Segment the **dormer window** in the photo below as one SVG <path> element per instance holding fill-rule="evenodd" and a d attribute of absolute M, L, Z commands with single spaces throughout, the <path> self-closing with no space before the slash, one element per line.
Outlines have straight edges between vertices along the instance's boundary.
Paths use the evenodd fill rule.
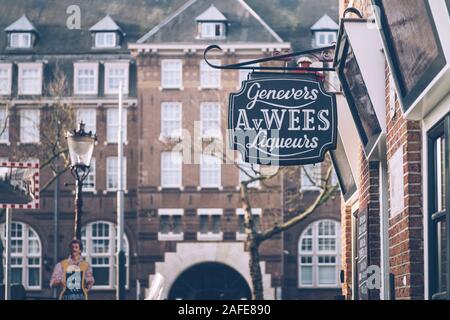
<path fill-rule="evenodd" d="M 330 17 L 326 14 L 320 18 L 311 28 L 311 32 L 313 36 L 313 47 L 320 47 L 329 46 L 336 42 L 337 35 L 339 28 L 338 24 Z"/>
<path fill-rule="evenodd" d="M 198 25 L 198 39 L 224 39 L 226 36 L 226 27 L 227 19 L 213 4 L 209 8 L 196 18 L 196 21 Z"/>
<path fill-rule="evenodd" d="M 95 47 L 98 48 L 109 48 L 116 47 L 117 43 L 117 34 L 114 32 L 99 32 L 95 34 Z"/>
<path fill-rule="evenodd" d="M 8 48 L 13 49 L 28 49 L 33 47 L 36 41 L 39 34 L 38 34 L 37 30 L 27 17 L 25 15 L 4 29 L 8 36 Z"/>
<path fill-rule="evenodd" d="M 200 24 L 200 34 L 201 38 L 213 39 L 216 38 L 221 38 L 225 37 L 225 24 L 223 23 L 212 23 L 206 22 Z"/>
<path fill-rule="evenodd" d="M 31 33 L 11 33 L 10 36 L 10 48 L 31 48 Z"/>
<path fill-rule="evenodd" d="M 121 36 L 123 37 L 125 35 L 121 29 L 116 23 L 110 16 L 106 16 L 95 25 L 89 29 L 92 34 L 93 38 L 93 49 L 111 49 L 120 48 Z"/>

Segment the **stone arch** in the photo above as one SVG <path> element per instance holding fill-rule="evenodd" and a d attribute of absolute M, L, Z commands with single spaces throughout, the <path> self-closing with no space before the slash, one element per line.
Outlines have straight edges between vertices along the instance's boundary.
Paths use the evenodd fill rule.
<path fill-rule="evenodd" d="M 186 270 L 193 266 L 207 262 L 217 262 L 228 266 L 240 273 L 242 277 L 246 280 L 250 288 L 252 288 L 248 264 L 249 259 L 248 252 L 244 251 L 244 243 L 223 243 L 213 242 L 209 243 L 177 243 L 176 252 L 166 252 L 164 261 L 155 263 L 155 273 L 156 274 L 150 276 L 150 286 L 155 275 L 159 273 L 164 277 L 164 284 L 161 298 L 166 299 L 172 286 L 180 275 Z M 263 287 L 265 299 L 272 300 L 275 298 L 275 291 L 271 284 L 271 275 L 266 272 L 266 267 L 265 262 L 261 262 L 261 267 L 263 282 Z"/>

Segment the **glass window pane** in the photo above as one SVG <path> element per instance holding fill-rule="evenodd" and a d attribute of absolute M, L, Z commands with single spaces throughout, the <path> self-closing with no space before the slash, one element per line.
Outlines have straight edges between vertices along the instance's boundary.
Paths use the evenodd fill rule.
<path fill-rule="evenodd" d="M 436 179 L 437 199 L 437 211 L 440 212 L 446 210 L 446 190 L 445 177 L 446 173 L 445 166 L 445 138 L 446 137 L 442 136 L 436 140 L 436 154 L 437 156 L 435 166 L 436 164 L 437 175 Z"/>
<path fill-rule="evenodd" d="M 334 266 L 319 266 L 319 284 L 322 285 L 336 285 L 336 267 Z"/>
<path fill-rule="evenodd" d="M 304 285 L 312 285 L 313 281 L 312 271 L 312 267 L 310 266 L 302 266 L 301 269 L 300 274 L 301 272 L 301 284 Z"/>
<path fill-rule="evenodd" d="M 244 215 L 239 215 L 238 220 L 239 218 L 239 233 L 244 234 L 245 232 L 245 228 L 244 223 L 245 219 Z"/>
<path fill-rule="evenodd" d="M 93 266 L 92 268 L 96 286 L 109 286 L 110 284 L 110 268 L 108 267 L 95 267 Z"/>
<path fill-rule="evenodd" d="M 11 284 L 23 284 L 22 281 L 22 276 L 23 270 L 22 268 L 12 267 L 11 270 Z"/>
<path fill-rule="evenodd" d="M 39 277 L 40 269 L 38 268 L 29 268 L 28 271 L 28 285 L 31 286 L 39 286 L 40 284 Z"/>
<path fill-rule="evenodd" d="M 173 233 L 176 234 L 181 234 L 182 232 L 182 216 L 180 215 L 174 215 L 173 217 L 172 215 L 173 229 Z"/>
<path fill-rule="evenodd" d="M 208 233 L 208 229 L 209 229 L 208 225 L 209 219 L 208 220 L 209 216 L 207 215 L 200 215 L 200 233 L 204 234 Z"/>
<path fill-rule="evenodd" d="M 447 261 L 448 257 L 447 252 L 446 237 L 447 231 L 446 222 L 445 220 L 437 223 L 437 228 L 438 262 L 438 292 L 445 292 L 447 289 Z"/>
<path fill-rule="evenodd" d="M 159 232 L 163 234 L 168 234 L 169 232 L 169 216 L 165 215 L 161 215 L 159 218 L 160 222 L 160 227 Z"/>
<path fill-rule="evenodd" d="M 221 216 L 219 215 L 213 215 L 212 218 L 212 231 L 215 235 L 216 234 L 220 233 L 221 229 L 220 226 Z"/>

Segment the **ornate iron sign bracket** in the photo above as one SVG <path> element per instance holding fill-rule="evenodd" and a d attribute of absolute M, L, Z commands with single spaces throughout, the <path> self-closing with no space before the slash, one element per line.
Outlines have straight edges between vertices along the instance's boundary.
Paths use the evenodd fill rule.
<path fill-rule="evenodd" d="M 216 50 L 223 51 L 219 45 L 211 45 L 204 50 L 204 60 L 209 66 L 215 69 L 231 69 L 248 70 L 271 71 L 284 71 L 329 72 L 334 72 L 336 69 L 329 67 L 324 67 L 320 68 L 316 67 L 280 67 L 258 66 L 254 66 L 257 64 L 273 61 L 285 61 L 294 57 L 309 56 L 313 56 L 320 62 L 326 63 L 329 62 L 333 62 L 335 45 L 305 51 L 301 51 L 278 55 L 270 57 L 234 64 L 226 65 L 214 65 L 209 61 L 207 56 L 210 51 Z"/>

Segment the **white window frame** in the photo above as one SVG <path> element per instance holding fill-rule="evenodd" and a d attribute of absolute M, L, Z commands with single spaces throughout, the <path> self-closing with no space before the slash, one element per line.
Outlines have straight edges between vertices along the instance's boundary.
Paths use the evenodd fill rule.
<path fill-rule="evenodd" d="M 99 64 L 90 62 L 91 63 L 83 62 L 76 62 L 78 63 L 74 63 L 74 94 L 77 95 L 97 95 L 98 93 L 98 81 L 99 74 L 98 70 L 99 68 Z M 79 77 L 78 72 L 81 70 L 89 70 L 93 71 L 94 87 L 90 90 L 81 91 L 79 87 Z"/>
<path fill-rule="evenodd" d="M 237 231 L 236 234 L 236 240 L 239 241 L 246 241 L 247 239 L 247 235 L 246 233 L 242 233 L 239 231 Z M 258 216 L 261 223 L 262 213 L 262 208 L 252 208 L 252 215 L 254 216 Z M 236 214 L 238 218 L 245 215 L 245 213 L 244 209 L 240 208 L 237 208 L 236 210 Z M 237 227 L 240 228 L 240 226 Z"/>
<path fill-rule="evenodd" d="M 0 63 L 0 70 L 6 70 L 6 76 L 1 76 L 0 79 L 0 84 L 1 84 L 3 80 L 6 84 L 2 89 L 2 86 L 0 85 L 0 96 L 5 95 L 10 95 L 12 90 L 12 64 L 10 63 Z"/>
<path fill-rule="evenodd" d="M 319 164 L 311 165 L 306 165 L 301 168 L 301 175 L 300 173 L 301 179 L 301 191 L 319 191 L 320 189 L 320 179 L 322 179 L 322 167 L 320 163 Z M 317 182 L 319 182 L 318 185 L 314 186 L 309 179 L 304 171 L 306 169 L 309 175 L 312 175 L 312 179 L 316 178 Z M 318 177 L 313 176 L 317 174 L 316 169 L 319 173 Z"/>
<path fill-rule="evenodd" d="M 18 49 L 31 48 L 32 46 L 32 40 L 31 42 L 32 37 L 30 32 L 12 32 L 14 33 L 10 33 L 10 38 L 9 47 L 11 48 Z M 14 38 L 16 38 L 17 44 L 18 45 L 14 45 Z"/>
<path fill-rule="evenodd" d="M 19 63 L 18 66 L 18 94 L 21 95 L 41 95 L 42 93 L 43 68 L 43 64 L 41 63 Z M 37 73 L 37 77 L 32 79 L 39 82 L 35 86 L 34 90 L 25 90 L 24 85 L 24 80 L 27 80 L 24 76 L 24 71 L 25 71 L 29 69 L 33 69 L 38 72 Z"/>
<path fill-rule="evenodd" d="M 199 28 L 200 38 L 203 39 L 221 39 L 225 38 L 225 24 L 222 22 L 200 22 Z M 220 26 L 220 30 L 219 35 L 216 35 L 216 26 Z"/>
<path fill-rule="evenodd" d="M 11 258 L 18 258 L 22 259 L 22 264 L 16 266 L 22 268 L 22 283 L 27 290 L 33 291 L 42 289 L 42 266 L 43 262 L 42 253 L 42 242 L 40 237 L 36 230 L 29 225 L 21 222 L 13 221 L 12 224 L 21 225 L 22 229 L 22 237 L 12 237 L 11 241 L 17 240 L 22 241 L 22 252 L 11 252 Z M 37 267 L 38 265 L 39 272 L 39 286 L 30 286 L 29 283 L 29 273 L 28 273 L 30 266 Z M 37 240 L 39 252 L 37 253 L 29 253 L 29 240 Z M 1 241 L 5 241 L 5 225 L 4 223 L 0 225 Z M 39 264 L 37 265 L 29 265 L 29 258 L 34 259 L 39 259 Z M 33 237 L 29 237 L 30 231 L 33 235 Z M 16 265 L 12 265 L 13 268 Z M 4 268 L 1 265 L 0 268 Z"/>
<path fill-rule="evenodd" d="M 298 273 L 298 288 L 323 288 L 336 289 L 340 287 L 340 283 L 339 279 L 341 259 L 341 241 L 340 223 L 330 219 L 324 219 L 313 222 L 306 227 L 299 239 L 298 244 Z M 336 281 L 334 285 L 326 284 L 319 284 L 319 271 L 320 265 L 318 261 L 320 256 L 335 257 L 335 262 L 333 265 L 335 268 L 335 277 Z M 335 232 L 335 236 L 326 236 L 322 235 L 323 238 L 335 238 L 335 250 L 325 251 L 319 251 L 319 225 L 324 222 L 330 222 L 334 223 Z M 312 266 L 312 284 L 310 285 L 302 284 L 301 275 L 301 269 L 302 265 Z M 306 251 L 302 250 L 302 240 L 306 237 L 312 239 L 312 251 Z M 302 257 L 312 257 L 312 264 L 303 264 L 301 260 Z M 312 230 L 312 236 L 306 236 L 306 233 L 311 226 Z"/>
<path fill-rule="evenodd" d="M 203 139 L 220 139 L 222 135 L 222 122 L 221 107 L 219 102 L 202 102 L 200 105 L 200 115 L 201 131 L 201 135 Z M 211 107 L 217 108 L 217 114 L 218 118 L 208 118 L 205 109 Z M 218 124 L 216 133 L 212 128 L 206 128 L 208 127 L 207 123 L 217 122 Z"/>
<path fill-rule="evenodd" d="M 183 110 L 181 102 L 161 102 L 161 130 L 160 139 L 180 139 L 182 136 L 182 128 Z M 174 107 L 178 109 L 177 114 L 173 115 L 169 114 L 165 111 L 165 108 L 169 108 Z M 170 123 L 172 124 L 176 123 L 177 129 L 170 131 L 172 132 L 166 132 L 173 126 L 168 124 Z"/>
<path fill-rule="evenodd" d="M 252 168 L 253 168 L 257 171 L 261 170 L 260 169 L 260 165 L 247 163 L 248 162 L 244 162 L 242 154 L 239 151 L 237 159 L 239 167 L 241 168 L 238 168 L 239 180 L 239 184 L 237 187 L 238 191 L 241 187 L 241 182 L 244 181 L 249 180 L 249 178 L 243 171 L 247 172 L 251 175 L 255 174 L 254 173 Z M 259 180 L 258 180 L 248 184 L 248 188 L 252 188 L 259 189 L 261 188 L 261 184 Z"/>
<path fill-rule="evenodd" d="M 200 154 L 200 187 L 203 189 L 210 189 L 208 188 L 217 189 L 215 188 L 221 189 L 222 187 L 222 176 L 221 178 L 222 170 L 222 163 L 221 159 L 213 155 Z M 218 181 L 215 182 L 217 183 L 206 183 L 205 180 L 205 174 L 210 171 L 214 171 L 209 167 L 211 165 L 218 165 Z M 205 163 L 209 160 L 211 160 L 218 163 L 210 164 Z"/>
<path fill-rule="evenodd" d="M 95 48 L 116 48 L 117 46 L 117 33 L 115 32 L 96 32 L 95 35 Z M 109 37 L 112 36 L 112 43 L 107 43 L 106 41 L 107 37 Z"/>
<path fill-rule="evenodd" d="M 107 138 L 106 142 L 116 144 L 118 143 L 118 137 L 119 123 L 118 125 L 119 117 L 119 109 L 115 107 L 113 108 L 107 108 Z M 127 117 L 128 113 L 127 108 L 123 108 L 122 123 L 123 135 L 123 139 L 126 145 L 127 143 L 127 123 L 128 125 Z"/>
<path fill-rule="evenodd" d="M 97 109 L 95 108 L 78 108 L 77 110 L 76 108 L 76 113 L 77 123 L 80 123 L 82 120 L 85 125 L 85 131 L 87 132 L 92 131 L 92 133 L 96 133 L 97 117 Z"/>
<path fill-rule="evenodd" d="M 105 77 L 104 82 L 105 94 L 110 95 L 114 94 L 118 95 L 119 91 L 117 87 L 117 89 L 111 89 L 110 84 L 111 70 L 118 69 L 122 69 L 124 73 L 123 77 L 122 86 L 122 92 L 125 96 L 129 94 L 129 69 L 130 65 L 129 62 L 109 62 L 104 64 L 105 68 Z M 120 78 L 114 75 L 113 75 L 114 77 L 118 78 Z"/>
<path fill-rule="evenodd" d="M 207 233 L 201 233 L 199 230 L 197 233 L 197 240 L 200 241 L 222 241 L 223 239 L 223 232 L 221 231 L 218 233 L 214 233 L 214 232 L 210 230 L 209 229 Z M 209 208 L 211 209 L 201 208 L 203 209 L 198 209 L 197 212 L 198 217 L 203 216 L 208 216 L 208 220 L 212 219 L 212 216 L 223 216 L 223 209 L 219 208 Z"/>
<path fill-rule="evenodd" d="M 92 268 L 92 258 L 109 258 L 109 262 L 107 266 L 109 267 L 109 285 L 94 285 L 91 290 L 110 290 L 116 288 L 116 274 L 115 269 L 117 229 L 115 224 L 107 221 L 95 221 L 82 228 L 82 238 L 84 249 L 82 256 L 90 263 Z M 93 238 L 92 233 L 92 228 L 94 224 L 104 224 L 108 225 L 109 231 L 109 237 L 100 237 L 109 240 L 109 250 L 105 253 L 93 253 L 92 242 Z M 125 258 L 126 280 L 125 289 L 129 289 L 130 260 L 129 255 L 130 250 L 128 236 L 124 232 L 124 248 L 126 259 Z"/>
<path fill-rule="evenodd" d="M 183 157 L 181 152 L 162 152 L 160 160 L 161 160 L 161 188 L 182 188 L 183 178 Z M 167 177 L 165 177 L 165 173 L 174 172 L 178 174 L 178 183 L 170 183 L 167 181 Z M 173 163 L 172 158 L 175 154 L 177 158 L 178 157 L 179 163 Z M 166 166 L 170 163 L 172 166 L 170 167 Z M 169 160 L 165 159 L 169 156 Z"/>
<path fill-rule="evenodd" d="M 165 234 L 167 233 L 158 232 L 158 241 L 183 241 L 184 239 L 184 232 L 178 233 L 174 233 L 173 231 L 169 231 L 169 233 Z M 184 210 L 182 209 L 158 209 L 158 216 L 169 216 L 169 220 L 171 216 L 181 216 L 181 220 L 184 215 Z"/>
<path fill-rule="evenodd" d="M 110 179 L 116 179 L 116 183 L 118 183 L 118 159 L 117 155 L 112 157 L 107 157 L 106 162 L 106 190 L 110 192 L 114 192 L 117 191 L 117 187 L 110 187 L 109 184 Z M 123 182 L 123 186 L 126 191 L 127 187 L 127 159 L 124 155 L 123 160 Z M 114 161 L 117 163 L 113 169 L 111 171 L 112 162 Z"/>
<path fill-rule="evenodd" d="M 40 143 L 40 118 L 41 114 L 40 109 L 20 109 L 20 144 L 36 144 Z M 33 130 L 33 138 L 28 138 L 29 133 L 26 133 L 25 130 Z M 26 121 L 30 121 L 31 125 L 27 125 L 30 124 Z"/>
<path fill-rule="evenodd" d="M 221 89 L 221 69 L 215 69 L 211 67 L 202 59 L 200 62 L 200 88 L 205 89 Z M 214 65 L 221 65 L 221 60 L 217 59 L 211 59 L 210 62 Z"/>
<path fill-rule="evenodd" d="M 89 173 L 86 178 L 83 185 L 83 191 L 96 193 L 96 160 L 93 156 L 91 159 L 90 165 L 90 169 Z M 91 182 L 93 185 L 94 186 L 90 186 Z"/>
<path fill-rule="evenodd" d="M 334 31 L 319 31 L 315 33 L 316 46 L 320 47 L 323 46 L 328 46 L 332 44 L 334 42 L 336 42 L 337 37 L 337 33 Z M 329 42 L 330 38 L 331 35 L 333 39 L 333 41 Z M 324 41 L 321 41 L 321 36 L 325 37 L 324 38 Z"/>
<path fill-rule="evenodd" d="M 9 145 L 10 144 L 9 137 L 9 111 L 7 107 L 6 106 L 4 107 L 0 107 L 0 144 L 5 144 Z"/>
<path fill-rule="evenodd" d="M 161 85 L 163 89 L 183 89 L 183 61 L 180 59 L 165 59 L 161 61 Z M 176 83 L 170 83 L 168 73 L 172 73 L 173 78 L 179 81 L 173 81 Z M 177 68 L 169 69 L 168 71 L 168 66 L 173 63 L 178 64 Z"/>

